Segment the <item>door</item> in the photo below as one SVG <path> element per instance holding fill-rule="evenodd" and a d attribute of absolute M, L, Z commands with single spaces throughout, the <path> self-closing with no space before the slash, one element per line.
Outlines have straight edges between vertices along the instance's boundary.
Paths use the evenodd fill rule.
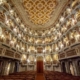
<path fill-rule="evenodd" d="M 37 73 L 43 73 L 43 61 L 37 61 Z"/>

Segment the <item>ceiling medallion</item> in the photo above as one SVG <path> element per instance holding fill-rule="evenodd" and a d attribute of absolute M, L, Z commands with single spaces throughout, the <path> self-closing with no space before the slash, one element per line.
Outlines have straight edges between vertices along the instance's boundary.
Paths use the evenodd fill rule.
<path fill-rule="evenodd" d="M 33 22 L 35 24 L 41 25 L 47 23 L 51 17 L 51 13 L 54 12 L 55 8 L 57 4 L 57 1 L 56 3 L 57 0 L 23 0 L 23 5 L 26 11 L 29 15 L 28 16 L 31 22 Z"/>

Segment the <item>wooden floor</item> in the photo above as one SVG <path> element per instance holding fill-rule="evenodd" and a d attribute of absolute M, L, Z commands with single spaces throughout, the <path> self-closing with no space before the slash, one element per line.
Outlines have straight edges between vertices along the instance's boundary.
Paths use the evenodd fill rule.
<path fill-rule="evenodd" d="M 43 74 L 44 73 L 37 73 L 36 80 L 45 80 Z"/>

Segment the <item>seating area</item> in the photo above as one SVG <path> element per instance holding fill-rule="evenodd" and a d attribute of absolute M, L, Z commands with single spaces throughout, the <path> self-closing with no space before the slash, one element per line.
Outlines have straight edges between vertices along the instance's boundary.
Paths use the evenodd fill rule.
<path fill-rule="evenodd" d="M 44 72 L 45 80 L 80 80 L 80 76 L 74 76 L 70 74 L 61 72 L 54 71 L 56 72 L 52 71 L 46 71 Z"/>
<path fill-rule="evenodd" d="M 36 72 L 34 71 L 27 71 L 25 72 L 20 72 L 12 73 L 8 75 L 6 75 L 0 76 L 0 80 L 35 80 L 36 74 Z"/>

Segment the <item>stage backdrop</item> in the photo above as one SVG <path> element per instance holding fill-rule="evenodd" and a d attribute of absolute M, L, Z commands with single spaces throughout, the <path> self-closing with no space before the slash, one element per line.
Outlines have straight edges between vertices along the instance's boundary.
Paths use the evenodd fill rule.
<path fill-rule="evenodd" d="M 37 73 L 43 73 L 43 59 L 38 59 L 37 62 Z"/>

